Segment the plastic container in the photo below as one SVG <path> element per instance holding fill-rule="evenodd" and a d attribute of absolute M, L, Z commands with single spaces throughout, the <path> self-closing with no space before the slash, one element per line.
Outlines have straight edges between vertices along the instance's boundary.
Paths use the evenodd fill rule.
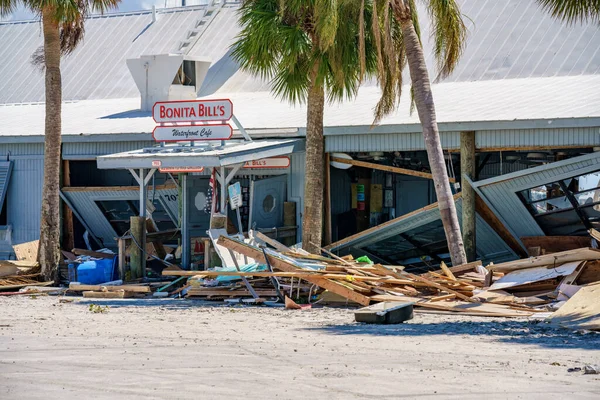
<path fill-rule="evenodd" d="M 69 282 L 77 282 L 77 265 L 73 263 L 69 263 L 71 264 L 68 264 L 68 278 Z"/>
<path fill-rule="evenodd" d="M 116 258 L 82 262 L 77 268 L 77 282 L 84 284 L 89 284 L 94 285 L 112 281 L 116 279 L 115 274 Z"/>

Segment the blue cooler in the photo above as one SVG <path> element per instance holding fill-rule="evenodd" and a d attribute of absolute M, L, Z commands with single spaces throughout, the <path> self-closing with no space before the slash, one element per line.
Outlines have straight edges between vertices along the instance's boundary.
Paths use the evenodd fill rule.
<path fill-rule="evenodd" d="M 106 259 L 84 262 L 77 267 L 77 279 L 79 283 L 94 285 L 112 281 L 118 279 L 115 277 L 116 271 L 117 256 L 112 259 Z"/>

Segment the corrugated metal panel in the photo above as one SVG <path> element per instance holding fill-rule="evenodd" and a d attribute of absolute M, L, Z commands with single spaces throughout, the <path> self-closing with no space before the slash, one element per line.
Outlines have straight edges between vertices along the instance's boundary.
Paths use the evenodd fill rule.
<path fill-rule="evenodd" d="M 476 131 L 476 147 L 479 149 L 491 148 L 520 147 L 524 148 L 531 147 L 579 147 L 596 146 L 600 145 L 600 127 L 586 127 L 584 128 L 535 129 L 529 130 L 518 129 L 481 131 Z"/>
<path fill-rule="evenodd" d="M 537 129 L 513 129 L 480 131 L 476 131 L 476 147 L 480 150 L 486 149 L 547 147 L 547 148 L 600 146 L 600 127 L 583 127 L 581 128 Z M 408 151 L 425 150 L 424 141 L 421 132 L 401 133 L 351 135 L 325 135 L 325 147 L 327 152 L 391 151 L 398 150 Z M 460 148 L 460 132 L 441 132 L 440 136 L 443 150 L 455 150 Z"/>
<path fill-rule="evenodd" d="M 63 100 L 69 100 L 137 97 L 139 93 L 124 60 L 146 54 L 162 54 L 176 52 L 179 42 L 184 39 L 186 33 L 203 14 L 201 7 L 183 9 L 159 10 L 156 22 L 152 22 L 152 15 L 151 11 L 94 16 L 86 20 L 86 33 L 85 40 L 69 57 L 65 57 L 61 65 L 63 80 Z M 0 23 L 0 35 L 2 42 L 0 53 L 0 103 L 41 102 L 44 98 L 44 74 L 30 63 L 31 54 L 42 45 L 41 25 L 36 21 L 15 23 Z"/>
<path fill-rule="evenodd" d="M 113 248 L 117 246 L 114 238 L 118 236 L 100 209 L 96 204 L 96 201 L 109 200 L 126 200 L 139 201 L 139 191 L 135 190 L 116 190 L 107 187 L 104 191 L 95 191 L 63 190 L 63 193 L 82 217 L 94 235 L 103 241 L 104 246 Z M 165 188 L 156 190 L 155 195 L 155 199 L 168 208 L 169 214 L 176 217 L 178 216 L 178 188 Z M 149 187 L 149 199 L 152 200 L 152 189 Z"/>
<path fill-rule="evenodd" d="M 571 176 L 575 176 L 600 169 L 600 152 L 590 154 L 526 170 L 481 181 L 475 182 L 475 186 L 490 204 L 493 210 L 517 237 L 545 235 L 535 220 L 530 214 L 516 194 L 519 191 L 555 181 Z"/>
<path fill-rule="evenodd" d="M 9 158 L 13 156 L 36 156 L 44 154 L 44 145 L 41 143 L 13 143 L 9 144 L 0 144 L 0 156 L 4 159 Z"/>
<path fill-rule="evenodd" d="M 424 150 L 425 146 L 422 134 L 421 132 L 407 133 L 370 134 L 366 131 L 364 135 L 329 135 L 325 136 L 325 152 L 359 152 L 382 151 L 389 151 L 400 150 L 409 151 Z M 440 137 L 443 149 L 456 149 L 460 147 L 460 132 L 441 132 Z"/>
<path fill-rule="evenodd" d="M 18 159 L 14 160 L 12 175 L 8 188 L 7 197 L 7 214 L 8 224 L 12 226 L 13 233 L 12 234 L 13 244 L 17 244 L 38 239 L 39 237 L 41 204 L 44 166 L 43 159 Z"/>
<path fill-rule="evenodd" d="M 351 248 L 355 251 L 357 249 L 366 248 L 372 245 L 387 239 L 435 221 L 440 219 L 439 208 L 434 208 L 413 215 L 401 221 L 382 228 L 337 248 L 331 249 L 337 253 L 343 253 Z M 508 261 L 517 257 L 508 246 L 484 220 L 478 215 L 476 221 L 476 241 L 477 253 L 484 263 Z M 462 209 L 462 199 L 458 199 L 456 203 L 457 212 L 460 222 Z"/>
<path fill-rule="evenodd" d="M 123 142 L 114 141 L 110 142 L 72 142 L 63 144 L 63 159 L 81 159 L 87 156 L 94 158 L 98 156 L 124 152 L 155 146 L 157 142 L 151 141 L 137 141 L 133 142 L 127 141 Z"/>

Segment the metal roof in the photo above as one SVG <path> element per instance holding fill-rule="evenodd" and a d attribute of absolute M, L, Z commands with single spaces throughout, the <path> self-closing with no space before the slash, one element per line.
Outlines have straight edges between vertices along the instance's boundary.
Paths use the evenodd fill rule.
<path fill-rule="evenodd" d="M 111 14 L 90 17 L 86 22 L 86 31 L 83 43 L 70 55 L 63 58 L 61 68 L 64 100 L 99 99 L 137 97 L 139 93 L 124 60 L 146 54 L 163 54 L 177 51 L 179 42 L 185 39 L 186 32 L 192 28 L 193 24 L 203 16 L 203 6 L 157 10 L 157 19 L 153 23 L 151 11 Z M 44 73 L 31 63 L 31 56 L 43 43 L 41 24 L 37 21 L 0 23 L 0 104 L 44 102 Z"/>
<path fill-rule="evenodd" d="M 438 122 L 442 131 L 474 130 L 520 128 L 548 128 L 592 126 L 600 126 L 600 76 L 591 76 L 521 79 L 494 81 L 440 83 L 433 86 L 438 114 Z M 64 103 L 63 108 L 63 135 L 125 134 L 150 133 L 156 125 L 149 113 L 139 111 L 139 99 L 120 99 L 116 100 L 93 100 Z M 325 105 L 325 135 L 335 135 L 421 132 L 417 114 L 409 111 L 408 102 L 404 102 L 396 113 L 382 120 L 380 126 L 370 129 L 373 118 L 372 110 L 379 97 L 379 89 L 372 87 L 361 88 L 355 101 L 351 103 Z M 302 130 L 306 125 L 306 106 L 293 106 L 273 98 L 269 92 L 245 92 L 214 95 L 208 97 L 228 97 L 233 101 L 235 114 L 246 129 L 263 130 L 277 130 L 279 134 L 295 135 L 298 128 Z M 44 104 L 34 105 L 10 105 L 0 106 L 0 137 L 21 136 L 40 136 L 44 134 Z"/>
<path fill-rule="evenodd" d="M 103 169 L 156 168 L 152 162 L 160 161 L 162 167 L 187 167 L 191 166 L 204 167 L 217 167 L 233 165 L 275 156 L 287 155 L 304 150 L 304 140 L 300 139 L 286 140 L 269 140 L 238 142 L 226 142 L 219 146 L 185 146 L 175 145 L 149 148 L 103 156 L 97 158 L 98 168 Z"/>
<path fill-rule="evenodd" d="M 543 12 L 536 3 L 528 0 L 459 0 L 469 32 L 465 53 L 456 70 L 446 82 L 462 82 L 524 78 L 591 75 L 600 73 L 600 31 L 594 23 L 566 25 Z M 138 92 L 125 64 L 125 59 L 147 54 L 161 54 L 178 51 L 180 44 L 202 18 L 206 6 L 190 6 L 174 9 L 161 9 L 157 11 L 157 20 L 153 23 L 151 11 L 111 14 L 90 17 L 86 22 L 86 34 L 84 42 L 69 56 L 63 59 L 63 100 L 70 100 L 121 98 L 136 97 Z M 44 98 L 43 73 L 31 64 L 30 57 L 42 44 L 41 26 L 38 21 L 21 22 L 0 22 L 0 104 L 41 102 Z M 238 66 L 231 58 L 229 49 L 240 29 L 237 20 L 238 3 L 229 1 L 224 3 L 188 54 L 198 56 L 208 56 L 214 61 L 201 91 L 201 97 L 216 93 L 259 92 L 270 90 L 268 82 L 239 70 Z M 421 9 L 422 35 L 429 67 L 434 66 L 427 13 Z M 365 85 L 374 87 L 374 81 Z"/>

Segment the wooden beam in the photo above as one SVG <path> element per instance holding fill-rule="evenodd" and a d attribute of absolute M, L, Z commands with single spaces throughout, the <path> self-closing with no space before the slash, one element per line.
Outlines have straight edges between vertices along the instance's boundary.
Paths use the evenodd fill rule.
<path fill-rule="evenodd" d="M 521 237 L 520 239 L 526 248 L 539 247 L 544 250 L 546 254 L 576 249 L 586 247 L 591 247 L 591 238 L 584 236 L 529 236 L 525 237 Z"/>
<path fill-rule="evenodd" d="M 369 305 L 370 301 L 369 297 L 365 296 L 354 291 L 337 282 L 322 278 L 312 277 L 303 279 L 316 285 L 362 305 Z M 255 247 L 233 239 L 222 236 L 217 240 L 217 243 L 227 248 L 254 259 L 258 262 L 266 262 L 265 257 L 262 251 Z M 300 268 L 282 259 L 275 256 L 269 255 L 268 258 L 271 265 L 278 270 L 286 272 L 297 272 Z"/>
<path fill-rule="evenodd" d="M 150 293 L 151 291 L 150 286 L 126 285 L 111 286 L 109 285 L 90 285 L 84 284 L 70 283 L 69 290 L 76 291 L 102 291 L 115 292 L 120 291 L 142 293 Z"/>
<path fill-rule="evenodd" d="M 325 178 L 324 189 L 325 193 L 324 200 L 324 219 L 325 217 L 324 226 L 324 244 L 326 245 L 332 243 L 332 229 L 331 196 L 331 178 L 330 153 L 326 153 L 325 168 Z"/>
<path fill-rule="evenodd" d="M 324 248 L 330 250 L 344 245 L 348 243 L 358 239 L 363 236 L 376 232 L 389 226 L 397 223 L 401 221 L 409 218 L 422 212 L 437 208 L 438 204 L 437 202 L 424 207 L 413 211 L 381 224 L 358 233 L 345 238 L 329 245 Z M 453 196 L 454 201 L 462 196 L 459 192 Z"/>
<path fill-rule="evenodd" d="M 467 179 L 461 178 L 462 206 L 462 235 L 466 256 L 468 261 L 472 261 L 476 259 L 476 221 L 475 200 L 476 194 L 473 188 Z M 460 155 L 461 177 L 467 177 L 473 180 L 476 174 L 475 165 L 475 132 L 460 132 L 460 141 L 461 151 Z"/>
<path fill-rule="evenodd" d="M 331 157 L 330 161 L 342 163 L 365 168 L 373 169 L 395 173 L 400 174 L 413 176 L 428 179 L 434 179 L 431 173 L 416 171 L 408 169 L 389 166 L 373 163 L 355 160 L 351 160 L 334 157 Z M 457 181 L 453 178 L 449 178 L 449 182 L 455 183 Z"/>
<path fill-rule="evenodd" d="M 527 253 L 513 235 L 508 230 L 492 210 L 487 205 L 479 195 L 475 195 L 475 207 L 476 211 L 482 218 L 501 238 L 519 257 L 528 257 Z"/>
<path fill-rule="evenodd" d="M 63 233 L 62 240 L 62 248 L 67 249 L 71 249 L 75 246 L 74 241 L 74 220 L 73 213 L 69 206 L 63 201 L 62 204 L 62 213 L 63 217 L 62 232 Z M 70 160 L 63 160 L 62 163 L 63 170 L 62 173 L 62 189 L 67 188 L 71 186 L 70 165 Z"/>
<path fill-rule="evenodd" d="M 130 265 L 131 279 L 143 278 L 145 275 L 146 259 L 146 255 L 142 249 L 145 249 L 146 241 L 146 230 L 145 217 L 133 216 L 130 219 L 130 229 L 132 237 L 137 243 L 133 243 L 131 247 L 130 258 Z"/>

